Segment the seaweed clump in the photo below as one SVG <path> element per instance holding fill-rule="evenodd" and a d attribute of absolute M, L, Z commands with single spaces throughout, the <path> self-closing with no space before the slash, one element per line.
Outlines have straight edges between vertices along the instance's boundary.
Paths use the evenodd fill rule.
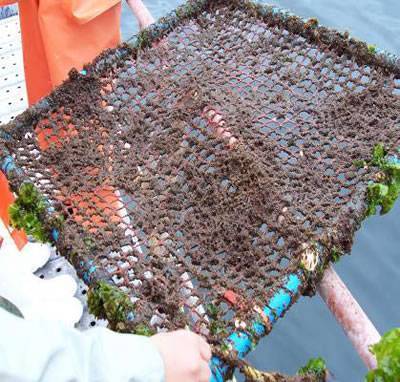
<path fill-rule="evenodd" d="M 323 358 L 319 357 L 317 358 L 313 358 L 309 360 L 307 364 L 303 367 L 299 369 L 298 374 L 301 375 L 310 375 L 315 376 L 317 381 L 324 381 L 327 379 L 328 371 L 325 360 Z"/>
<path fill-rule="evenodd" d="M 112 329 L 117 330 L 115 329 L 124 330 L 123 323 L 127 321 L 129 314 L 133 314 L 134 306 L 128 295 L 126 294 L 116 286 L 111 285 L 104 281 L 99 281 L 95 286 L 89 289 L 88 296 L 88 305 L 90 313 L 101 319 L 105 319 L 109 321 L 109 324 Z"/>
<path fill-rule="evenodd" d="M 136 324 L 133 322 L 135 317 L 134 313 L 135 307 L 128 295 L 119 288 L 104 281 L 98 281 L 95 286 L 89 289 L 88 296 L 88 305 L 90 313 L 94 314 L 98 319 L 106 319 L 109 323 L 109 327 L 113 330 L 145 336 L 151 336 L 156 333 L 152 328 L 142 323 Z"/>
<path fill-rule="evenodd" d="M 374 148 L 372 158 L 370 164 L 379 168 L 379 171 L 376 177 L 376 182 L 370 183 L 367 190 L 367 198 L 368 204 L 366 214 L 368 216 L 375 215 L 378 207 L 381 207 L 380 213 L 383 214 L 390 212 L 400 194 L 400 162 L 397 157 L 389 157 L 387 152 L 385 149 L 383 144 L 377 144 Z"/>
<path fill-rule="evenodd" d="M 379 382 L 383 381 L 388 382 L 395 382 L 400 380 L 400 328 L 397 328 L 390 331 L 383 336 L 380 342 L 372 346 L 370 350 L 376 357 L 378 365 L 376 369 L 369 372 L 366 377 L 366 382 Z"/>
<path fill-rule="evenodd" d="M 50 241 L 50 237 L 43 223 L 43 217 L 47 208 L 47 203 L 43 197 L 32 183 L 23 183 L 18 190 L 18 196 L 14 203 L 9 208 L 9 214 L 12 227 L 24 230 L 26 234 L 31 236 L 36 240 L 44 243 Z"/>

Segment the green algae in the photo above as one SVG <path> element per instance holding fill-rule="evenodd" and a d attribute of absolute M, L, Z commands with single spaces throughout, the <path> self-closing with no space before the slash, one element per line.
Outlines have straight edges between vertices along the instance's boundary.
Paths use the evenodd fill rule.
<path fill-rule="evenodd" d="M 395 158 L 390 159 L 387 154 L 387 152 L 382 144 L 377 144 L 373 150 L 372 158 L 369 163 L 371 165 L 379 168 L 380 172 L 376 175 L 377 181 L 369 183 L 367 190 L 367 204 L 366 217 L 371 216 L 376 214 L 379 207 L 380 207 L 380 214 L 383 215 L 391 211 L 400 194 L 400 162 Z"/>
<path fill-rule="evenodd" d="M 333 263 L 337 263 L 344 254 L 338 247 L 334 246 L 331 251 L 331 260 Z"/>
<path fill-rule="evenodd" d="M 104 281 L 98 281 L 96 285 L 90 288 L 88 292 L 88 302 L 89 312 L 93 314 L 98 318 L 108 320 L 110 329 L 120 332 L 129 333 L 148 337 L 156 334 L 156 330 L 143 323 L 134 323 L 130 318 L 134 319 L 134 313 L 135 307 L 128 295 L 119 288 Z"/>
<path fill-rule="evenodd" d="M 149 337 L 154 335 L 156 332 L 155 330 L 144 324 L 139 324 L 137 325 L 136 325 L 133 331 L 133 334 Z"/>
<path fill-rule="evenodd" d="M 365 168 L 363 167 L 367 166 L 367 161 L 363 160 L 355 160 L 354 162 L 353 160 L 353 165 L 358 169 Z"/>
<path fill-rule="evenodd" d="M 212 303 L 210 303 L 206 305 L 206 312 L 210 322 L 210 326 L 209 326 L 211 334 L 216 336 L 222 334 L 227 334 L 227 331 L 224 325 L 223 321 L 219 320 L 219 311 L 218 306 Z"/>
<path fill-rule="evenodd" d="M 377 53 L 377 46 L 375 45 L 371 44 L 369 45 L 368 46 L 368 51 L 369 53 L 374 55 L 375 54 Z"/>
<path fill-rule="evenodd" d="M 18 196 L 14 203 L 8 209 L 12 227 L 19 229 L 23 229 L 27 235 L 31 236 L 36 240 L 43 243 L 50 242 L 50 236 L 43 223 L 43 218 L 48 206 L 45 200 L 36 188 L 32 183 L 23 183 L 18 190 Z"/>
<path fill-rule="evenodd" d="M 213 319 L 210 319 L 210 324 L 209 326 L 210 334 L 214 336 L 225 335 L 229 334 L 228 333 L 227 329 L 224 326 L 224 322 L 222 321 L 217 320 Z"/>
<path fill-rule="evenodd" d="M 400 381 L 400 328 L 398 328 L 390 331 L 383 336 L 380 342 L 370 347 L 370 351 L 376 356 L 378 367 L 374 370 L 369 371 L 365 379 L 366 382 L 396 382 Z"/>
<path fill-rule="evenodd" d="M 134 312 L 134 305 L 127 294 L 117 287 L 100 280 L 96 285 L 90 288 L 88 294 L 88 305 L 90 313 L 94 314 L 98 318 L 103 319 L 107 319 L 111 328 L 115 330 L 122 329 L 121 324 L 124 324 L 127 320 L 128 314 Z"/>
<path fill-rule="evenodd" d="M 206 307 L 206 311 L 209 318 L 216 319 L 218 318 L 219 311 L 217 306 L 215 304 L 211 303 L 208 303 Z"/>
<path fill-rule="evenodd" d="M 313 358 L 308 361 L 306 365 L 299 369 L 297 373 L 299 375 L 311 375 L 316 377 L 318 381 L 325 381 L 328 373 L 328 371 L 325 360 L 323 358 L 319 357 L 317 358 Z"/>

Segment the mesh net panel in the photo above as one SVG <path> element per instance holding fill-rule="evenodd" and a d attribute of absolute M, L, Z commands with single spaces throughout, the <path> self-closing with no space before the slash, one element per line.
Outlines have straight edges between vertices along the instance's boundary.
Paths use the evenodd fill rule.
<path fill-rule="evenodd" d="M 136 50 L 125 47 L 104 54 L 82 75 L 76 73 L 47 99 L 47 106 L 32 108 L 7 129 L 11 136 L 2 143 L 13 155 L 24 175 L 10 178 L 15 190 L 24 179 L 33 182 L 64 220 L 57 246 L 89 284 L 102 279 L 109 280 L 129 294 L 135 305 L 133 323 L 145 322 L 156 328 L 174 329 L 188 326 L 217 344 L 241 322 L 256 316 L 255 307 L 263 307 L 287 276 L 298 271 L 306 248 L 317 245 L 322 266 L 329 262 L 332 248 L 350 251 L 354 233 L 365 215 L 366 186 L 379 170 L 355 167 L 353 161 L 369 158 L 375 144 L 382 141 L 392 154 L 400 144 L 400 90 L 399 71 L 374 63 L 364 49 L 351 55 L 344 38 L 332 31 L 332 48 L 321 42 L 310 24 L 297 33 L 298 24 L 279 22 L 270 14 L 262 17 L 249 6 L 240 6 L 235 1 L 230 5 L 208 5 L 194 17 L 184 18 L 154 46 Z"/>

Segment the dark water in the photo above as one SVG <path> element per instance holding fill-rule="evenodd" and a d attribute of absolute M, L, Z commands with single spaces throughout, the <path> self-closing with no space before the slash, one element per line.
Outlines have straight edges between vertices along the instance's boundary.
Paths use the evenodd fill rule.
<path fill-rule="evenodd" d="M 270 335 L 262 341 L 255 351 L 249 356 L 249 360 L 258 368 L 293 373 L 311 357 L 323 356 L 339 382 L 363 381 L 366 369 L 337 323 L 324 304 L 320 297 L 304 298 L 291 309 L 283 320 L 279 321 Z M 394 327 L 400 327 L 400 221 L 398 217 L 400 212 L 399 201 L 393 211 L 385 217 L 374 217 L 367 220 L 356 237 L 352 255 L 345 258 L 335 267 L 337 271 L 376 326 L 381 334 Z M 281 0 L 274 3 L 285 8 L 292 9 L 296 14 L 306 17 L 317 17 L 322 24 L 342 30 L 347 30 L 354 36 L 389 51 L 400 55 L 400 0 Z M 184 1 L 146 0 L 146 4 L 156 19 Z M 128 9 L 124 8 L 122 24 L 124 39 L 137 32 L 137 26 Z"/>

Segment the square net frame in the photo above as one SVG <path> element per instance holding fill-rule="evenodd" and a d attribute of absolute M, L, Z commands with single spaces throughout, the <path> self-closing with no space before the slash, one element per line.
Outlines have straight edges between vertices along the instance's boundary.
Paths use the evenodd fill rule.
<path fill-rule="evenodd" d="M 91 288 L 92 309 L 101 317 L 107 318 L 114 330 L 143 333 L 187 327 L 206 336 L 225 363 L 240 360 L 302 294 L 311 294 L 328 263 L 339 253 L 349 253 L 355 231 L 371 209 L 369 183 L 388 187 L 395 179 L 381 163 L 397 165 L 395 154 L 400 144 L 400 65 L 397 57 L 382 53 L 347 35 L 319 26 L 317 20 L 304 20 L 273 7 L 237 0 L 227 3 L 223 1 L 191 1 L 136 36 L 131 42 L 102 54 L 80 73 L 73 70 L 64 84 L 1 130 L 2 168 L 16 194 L 29 183 L 45 198 L 48 207 L 38 215 L 46 238 L 55 243 L 60 253 L 71 261 L 80 276 Z M 378 143 L 385 147 L 379 163 L 371 157 Z M 227 370 L 215 361 L 221 377 Z"/>

